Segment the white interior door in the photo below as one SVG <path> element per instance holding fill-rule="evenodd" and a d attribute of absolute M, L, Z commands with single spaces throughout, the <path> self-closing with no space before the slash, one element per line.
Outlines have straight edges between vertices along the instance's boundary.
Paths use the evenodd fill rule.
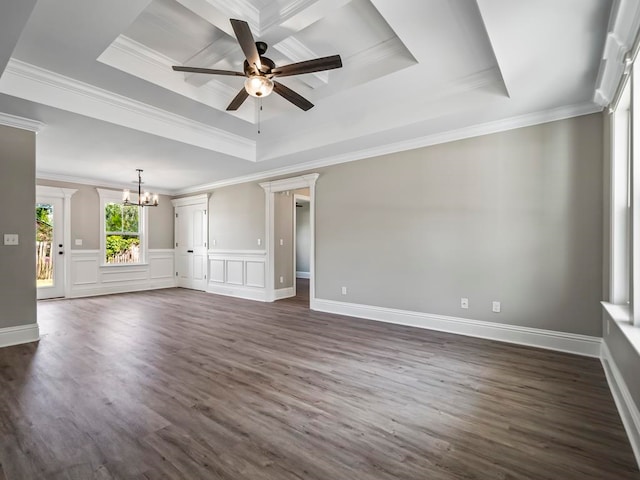
<path fill-rule="evenodd" d="M 36 267 L 37 299 L 44 299 L 64 296 L 64 257 L 65 247 L 63 243 L 63 200 L 59 198 L 38 196 L 36 200 L 35 212 L 36 216 Z"/>
<path fill-rule="evenodd" d="M 207 212 L 205 206 L 196 205 L 176 206 L 175 232 L 176 242 L 176 264 L 177 282 L 179 287 L 201 290 L 206 290 L 207 274 Z"/>

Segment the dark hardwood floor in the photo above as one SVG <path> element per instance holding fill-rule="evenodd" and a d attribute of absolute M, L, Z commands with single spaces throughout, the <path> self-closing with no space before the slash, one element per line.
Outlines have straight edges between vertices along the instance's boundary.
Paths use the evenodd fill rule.
<path fill-rule="evenodd" d="M 0 480 L 117 479 L 378 480 L 527 479 L 545 480 L 640 479 L 631 450 L 598 360 L 488 341 L 308 311 L 304 297 L 265 304 L 179 289 L 39 303 L 38 309 L 42 336 L 40 343 L 0 349 Z"/>

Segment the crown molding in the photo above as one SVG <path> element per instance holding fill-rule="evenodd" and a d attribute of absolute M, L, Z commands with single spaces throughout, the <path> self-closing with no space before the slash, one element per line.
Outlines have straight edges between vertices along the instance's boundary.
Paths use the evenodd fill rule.
<path fill-rule="evenodd" d="M 594 102 L 604 107 L 612 103 L 615 99 L 618 88 L 626 72 L 625 56 L 630 55 L 630 60 L 635 60 L 638 49 L 638 38 L 640 30 L 640 3 L 634 0 L 616 0 L 612 9 L 605 43 L 596 83 L 596 87 L 594 95 Z"/>
<path fill-rule="evenodd" d="M 0 80 L 0 92 L 93 118 L 218 152 L 245 160 L 256 162 L 256 141 L 223 130 L 158 108 L 103 89 L 12 58 Z"/>
<path fill-rule="evenodd" d="M 26 118 L 5 113 L 0 112 L 0 125 L 31 131 L 37 133 L 41 131 L 45 126 L 45 124 L 39 121 Z"/>
<path fill-rule="evenodd" d="M 587 103 L 565 106 L 543 111 L 535 112 L 459 129 L 366 149 L 358 150 L 322 159 L 270 170 L 181 189 L 173 192 L 174 196 L 208 191 L 228 186 L 250 182 L 265 180 L 269 178 L 297 173 L 338 164 L 404 151 L 436 145 L 535 125 L 601 112 L 602 107 L 593 103 Z"/>
<path fill-rule="evenodd" d="M 238 88 L 234 88 L 210 76 L 194 74 L 187 74 L 173 71 L 171 66 L 181 63 L 121 34 L 98 58 L 99 62 L 179 94 L 220 111 L 225 111 L 229 100 L 235 96 L 243 84 L 238 83 Z M 249 122 L 256 123 L 255 113 L 251 110 L 241 110 L 230 114 Z M 209 61 L 203 60 L 202 62 L 190 59 L 186 64 L 211 65 Z M 195 76 L 208 77 L 205 82 L 190 82 Z"/>
<path fill-rule="evenodd" d="M 36 171 L 36 180 L 45 180 L 69 183 L 99 188 L 104 188 L 117 190 L 132 189 L 132 184 L 126 184 L 114 182 L 107 182 L 99 180 L 72 176 L 48 172 Z M 158 194 L 170 196 L 173 195 L 173 191 L 155 188 L 152 186 L 147 186 L 145 183 L 145 188 L 147 188 Z"/>

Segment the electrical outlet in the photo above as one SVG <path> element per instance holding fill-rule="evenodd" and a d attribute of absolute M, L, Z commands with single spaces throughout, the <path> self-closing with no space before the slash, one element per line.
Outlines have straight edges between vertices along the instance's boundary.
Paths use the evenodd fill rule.
<path fill-rule="evenodd" d="M 83 244 L 83 240 L 81 239 L 75 239 L 75 246 L 82 246 Z"/>
<path fill-rule="evenodd" d="M 280 283 L 283 284 L 284 282 L 284 278 L 285 277 L 281 276 L 279 278 Z"/>
<path fill-rule="evenodd" d="M 460 307 L 463 309 L 468 309 L 469 307 L 468 298 L 461 298 Z"/>
<path fill-rule="evenodd" d="M 257 245 L 260 246 L 261 246 L 262 241 L 261 240 L 259 237 L 257 240 Z"/>
<path fill-rule="evenodd" d="M 341 289 L 341 294 L 343 295 L 347 295 L 347 287 L 345 286 L 344 285 Z"/>
<path fill-rule="evenodd" d="M 279 240 L 280 246 L 283 246 L 284 245 L 284 241 L 282 238 Z"/>
<path fill-rule="evenodd" d="M 492 311 L 495 313 L 500 313 L 501 311 L 501 303 L 498 301 L 493 301 L 492 304 Z"/>
<path fill-rule="evenodd" d="M 11 246 L 19 245 L 19 235 L 17 234 L 4 234 L 4 245 L 13 245 Z"/>
<path fill-rule="evenodd" d="M 217 242 L 216 239 L 213 239 L 212 241 L 212 245 L 215 246 L 216 246 Z"/>

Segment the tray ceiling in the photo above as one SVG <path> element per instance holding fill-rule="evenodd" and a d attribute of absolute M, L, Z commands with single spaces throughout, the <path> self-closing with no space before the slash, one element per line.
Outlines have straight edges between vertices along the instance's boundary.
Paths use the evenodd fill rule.
<path fill-rule="evenodd" d="M 170 191 L 191 191 L 235 178 L 255 178 L 325 164 L 347 161 L 492 131 L 600 111 L 614 81 L 603 71 L 619 65 L 640 22 L 640 11 L 623 11 L 609 0 L 533 0 L 402 0 L 113 0 L 107 3 L 71 0 L 29 0 L 19 9 L 0 6 L 0 27 L 7 38 L 0 43 L 0 118 L 22 117 L 45 123 L 38 140 L 37 166 L 40 177 L 93 179 L 103 184 L 128 183 L 134 168 L 143 168 L 148 185 Z M 283 83 L 316 104 L 306 113 L 275 94 L 260 100 L 249 98 L 236 113 L 224 109 L 242 87 L 244 79 L 173 72 L 172 64 L 241 70 L 243 57 L 228 19 L 247 20 L 256 39 L 269 43 L 267 55 L 279 65 L 340 53 L 344 68 L 282 79 Z M 102 166 L 111 159 L 132 172 Z"/>

